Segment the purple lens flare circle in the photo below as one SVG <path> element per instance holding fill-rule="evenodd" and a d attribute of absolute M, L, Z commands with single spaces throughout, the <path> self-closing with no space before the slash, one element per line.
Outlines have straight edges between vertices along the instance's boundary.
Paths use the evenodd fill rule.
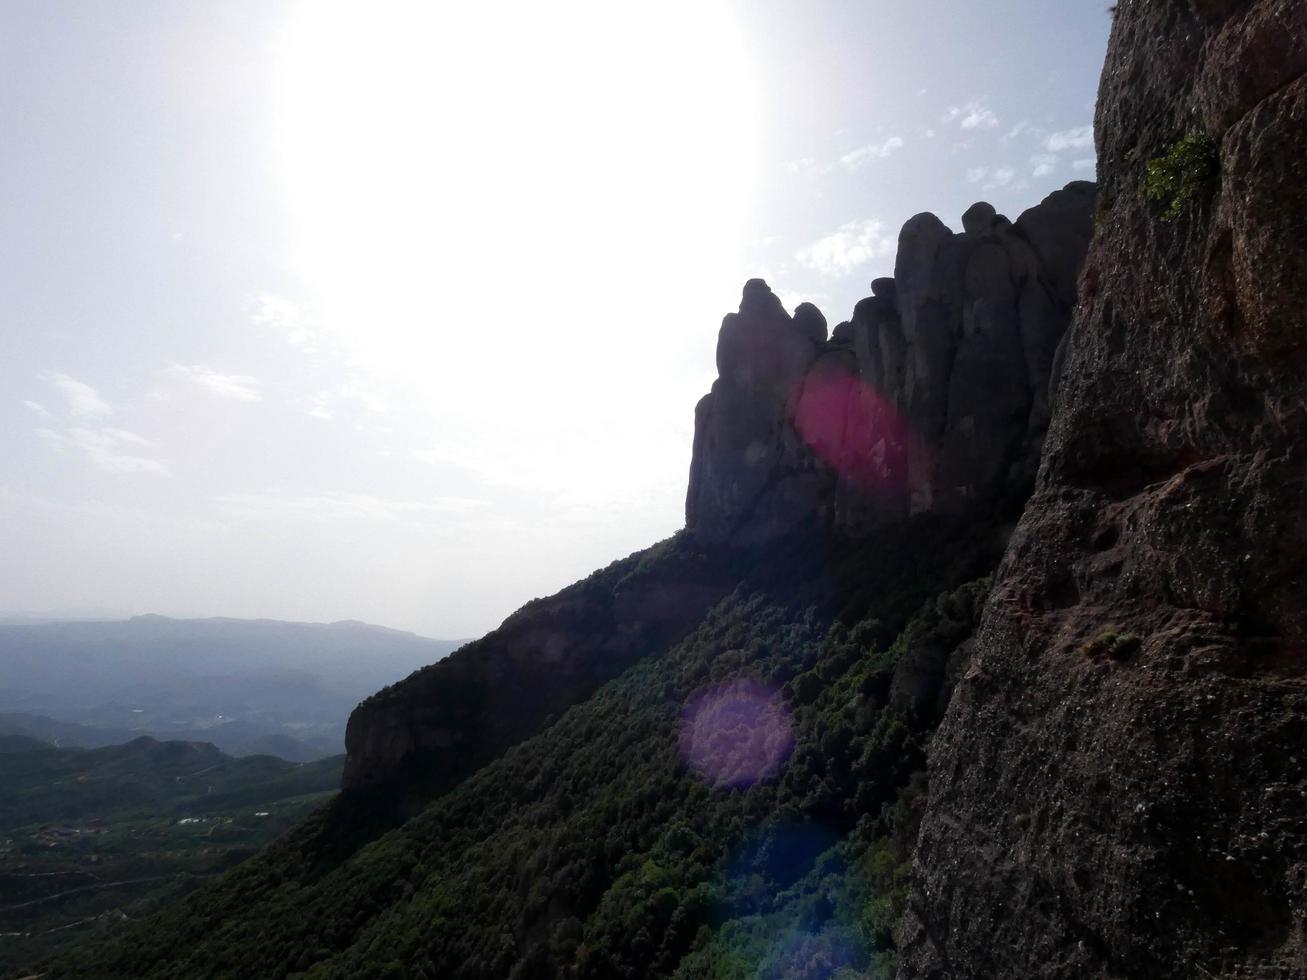
<path fill-rule="evenodd" d="M 680 751 L 687 764 L 716 784 L 733 787 L 745 787 L 775 774 L 790 755 L 795 743 L 791 718 L 778 692 L 751 678 L 733 678 L 700 690 L 689 699 L 681 720 Z"/>

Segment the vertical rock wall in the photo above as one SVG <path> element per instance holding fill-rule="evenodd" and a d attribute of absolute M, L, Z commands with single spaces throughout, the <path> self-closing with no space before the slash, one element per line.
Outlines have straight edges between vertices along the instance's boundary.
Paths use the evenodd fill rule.
<path fill-rule="evenodd" d="M 1013 223 L 982 203 L 968 210 L 956 235 L 932 214 L 917 215 L 901 231 L 894 278 L 877 280 L 869 297 L 827 339 L 825 319 L 815 307 L 803 303 L 791 318 L 761 279 L 747 283 L 739 311 L 723 321 L 717 352 L 719 377 L 696 411 L 696 435 L 687 502 L 687 526 L 702 541 L 743 545 L 763 544 L 813 520 L 852 530 L 926 511 L 960 512 L 979 499 L 1029 487 L 1047 423 L 1054 358 L 1075 306 L 1077 274 L 1091 235 L 1095 188 L 1081 181 L 1053 194 Z"/>
<path fill-rule="evenodd" d="M 1039 479 L 991 595 L 970 666 L 931 749 L 930 799 L 918 847 L 915 891 L 902 938 L 903 978 L 1282 978 L 1307 977 L 1307 218 L 1307 4 L 1297 0 L 1124 0 L 1119 4 L 1097 110 L 1100 217 L 1082 278 L 1081 305 L 1069 337 Z M 1193 159 L 1174 180 L 1154 180 L 1154 200 L 1146 194 L 1150 161 L 1178 161 L 1187 152 Z"/>

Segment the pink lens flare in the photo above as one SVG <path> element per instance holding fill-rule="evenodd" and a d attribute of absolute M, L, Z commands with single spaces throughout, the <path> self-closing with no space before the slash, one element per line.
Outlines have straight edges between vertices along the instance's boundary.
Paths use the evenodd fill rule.
<path fill-rule="evenodd" d="M 682 718 L 680 741 L 680 752 L 691 767 L 719 785 L 744 787 L 775 774 L 789 756 L 795 744 L 791 719 L 778 693 L 752 678 L 733 678 L 700 691 L 689 700 Z"/>
<path fill-rule="evenodd" d="M 906 486 L 911 431 L 892 404 L 862 380 L 840 368 L 818 366 L 807 375 L 795 399 L 793 412 L 795 428 L 814 453 L 843 480 L 863 491 L 889 495 Z"/>

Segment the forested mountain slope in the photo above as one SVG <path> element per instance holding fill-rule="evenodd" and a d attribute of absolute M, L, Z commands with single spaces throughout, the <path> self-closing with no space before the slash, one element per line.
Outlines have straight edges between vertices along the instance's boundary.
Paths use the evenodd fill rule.
<path fill-rule="evenodd" d="M 982 523 L 1003 507 L 1015 515 L 1030 488 L 1047 420 L 1056 357 L 1075 304 L 1077 271 L 1090 237 L 1096 188 L 1076 181 L 1011 221 L 983 202 L 969 209 L 957 234 L 930 213 L 913 217 L 902 230 L 894 277 L 878 280 L 849 320 L 830 330 L 817 307 L 802 303 L 791 316 L 762 279 L 746 282 L 737 312 L 725 316 L 717 339 L 718 378 L 698 406 L 686 506 L 687 535 L 624 560 L 549 598 L 528 603 L 490 636 L 364 702 L 349 720 L 346 788 L 395 793 L 410 801 L 443 788 L 529 734 L 640 658 L 666 649 L 748 573 L 779 560 L 767 545 L 800 534 L 836 545 L 904 524 L 912 514 L 979 515 Z M 804 565 L 819 579 L 830 573 L 818 561 Z"/>
<path fill-rule="evenodd" d="M 924 782 L 925 748 L 967 659 L 978 606 L 1033 480 L 1095 200 L 1094 185 L 1074 183 L 1012 222 L 982 203 L 968 211 L 958 234 L 927 214 L 904 226 L 895 273 L 833 331 L 810 303 L 789 314 L 762 280 L 751 280 L 718 334 L 718 380 L 698 408 L 684 532 L 513 614 L 499 630 L 366 700 L 350 718 L 343 794 L 257 858 L 114 943 L 50 966 L 49 977 L 706 977 L 891 975 Z"/>
<path fill-rule="evenodd" d="M 705 977 L 826 976 L 837 966 L 889 977 L 922 781 L 926 742 L 964 656 L 998 543 L 953 522 L 923 521 L 845 552 L 818 590 L 801 555 L 776 551 L 777 566 L 798 572 L 747 578 L 670 651 L 637 664 L 551 726 L 469 777 L 394 831 L 340 860 L 341 832 L 360 800 L 341 799 L 258 857 L 118 943 L 53 967 L 49 977 L 293 976 L 332 977 Z"/>

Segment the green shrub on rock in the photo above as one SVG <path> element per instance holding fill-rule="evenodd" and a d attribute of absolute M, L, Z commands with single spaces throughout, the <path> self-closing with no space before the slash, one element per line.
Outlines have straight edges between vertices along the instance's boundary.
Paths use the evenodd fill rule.
<path fill-rule="evenodd" d="M 1162 156 L 1149 160 L 1144 183 L 1145 198 L 1162 206 L 1162 220 L 1170 221 L 1179 217 L 1186 205 L 1198 197 L 1208 183 L 1219 171 L 1218 141 L 1206 133 L 1195 131 L 1178 141 Z"/>

